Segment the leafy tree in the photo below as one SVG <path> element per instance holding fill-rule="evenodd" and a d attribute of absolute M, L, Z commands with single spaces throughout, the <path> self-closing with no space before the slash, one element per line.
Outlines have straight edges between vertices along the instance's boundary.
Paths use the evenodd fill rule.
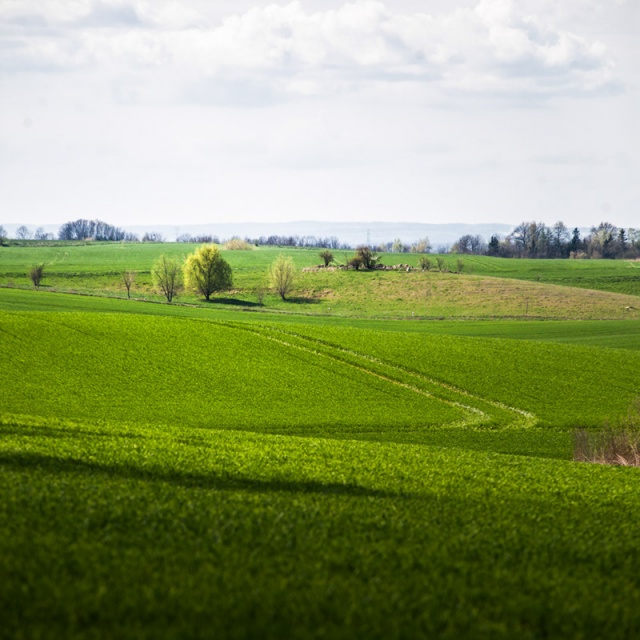
<path fill-rule="evenodd" d="M 176 260 L 168 257 L 162 254 L 153 266 L 151 273 L 153 281 L 156 287 L 166 298 L 169 304 L 182 288 L 182 272 L 180 267 Z"/>
<path fill-rule="evenodd" d="M 487 253 L 491 256 L 498 256 L 500 252 L 500 238 L 496 235 L 492 235 L 489 243 Z"/>
<path fill-rule="evenodd" d="M 232 285 L 232 271 L 230 265 L 223 259 L 219 250 L 212 244 L 204 244 L 186 258 L 184 268 L 185 283 L 187 287 L 204 296 L 208 302 L 213 292 L 228 290 Z"/>
<path fill-rule="evenodd" d="M 38 265 L 34 265 L 30 268 L 29 275 L 34 287 L 38 290 L 40 286 L 42 280 L 44 276 L 44 264 L 40 264 Z"/>
<path fill-rule="evenodd" d="M 324 263 L 324 267 L 328 267 L 330 263 L 334 261 L 334 257 L 333 254 L 330 250 L 326 249 L 319 254 Z"/>
<path fill-rule="evenodd" d="M 569 250 L 572 252 L 576 252 L 580 249 L 582 245 L 582 241 L 580 235 L 580 231 L 578 227 L 573 229 L 573 230 L 571 239 L 569 243 Z"/>
<path fill-rule="evenodd" d="M 627 234 L 624 228 L 620 228 L 618 234 L 617 242 L 621 254 L 624 255 L 628 247 L 628 241 Z"/>
<path fill-rule="evenodd" d="M 269 272 L 269 277 L 271 285 L 284 301 L 293 288 L 295 279 L 295 267 L 292 258 L 279 255 L 271 266 Z"/>
<path fill-rule="evenodd" d="M 356 257 L 360 259 L 362 267 L 366 269 L 374 269 L 379 259 L 374 251 L 370 247 L 363 245 L 356 248 Z"/>

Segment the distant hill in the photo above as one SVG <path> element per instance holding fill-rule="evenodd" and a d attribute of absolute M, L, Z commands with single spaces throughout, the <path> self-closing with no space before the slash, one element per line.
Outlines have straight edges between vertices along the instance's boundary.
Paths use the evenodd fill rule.
<path fill-rule="evenodd" d="M 341 242 L 355 245 L 369 242 L 375 245 L 399 238 L 407 244 L 428 236 L 435 249 L 440 245 L 449 245 L 465 234 L 480 235 L 487 241 L 492 234 L 507 235 L 513 229 L 513 225 L 496 223 L 476 224 L 449 223 L 439 224 L 428 224 L 405 222 L 344 222 L 296 221 L 275 223 L 265 222 L 164 225 L 122 225 L 126 230 L 142 236 L 146 232 L 160 232 L 167 241 L 172 241 L 182 234 L 197 235 L 215 235 L 222 239 L 234 236 L 254 238 L 273 235 L 326 237 L 335 235 Z M 10 237 L 15 237 L 16 230 L 21 224 L 25 224 L 33 233 L 38 225 L 26 223 L 3 224 Z M 56 235 L 61 223 L 42 225 L 45 231 Z"/>
<path fill-rule="evenodd" d="M 253 238 L 262 236 L 281 235 L 315 236 L 320 237 L 337 236 L 341 242 L 352 244 L 369 243 L 376 244 L 391 241 L 397 238 L 409 243 L 428 236 L 432 245 L 451 244 L 464 234 L 479 234 L 488 240 L 493 233 L 505 235 L 511 232 L 514 226 L 503 224 L 436 224 L 376 222 L 343 222 L 298 221 L 278 223 L 233 223 L 202 225 L 186 225 L 178 227 L 156 227 L 168 240 L 182 234 L 199 235 L 207 233 L 224 238 L 236 235 L 243 237 L 248 236 Z"/>

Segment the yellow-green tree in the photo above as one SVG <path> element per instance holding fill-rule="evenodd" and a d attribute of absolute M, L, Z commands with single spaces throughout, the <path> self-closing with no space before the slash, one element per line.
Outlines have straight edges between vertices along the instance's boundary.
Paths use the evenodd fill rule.
<path fill-rule="evenodd" d="M 204 296 L 208 302 L 214 292 L 227 290 L 232 287 L 232 271 L 230 266 L 222 257 L 219 250 L 212 244 L 205 244 L 187 257 L 183 268 L 186 286 L 196 292 Z"/>
<path fill-rule="evenodd" d="M 295 278 L 295 269 L 292 258 L 281 255 L 272 263 L 269 272 L 269 276 L 271 285 L 284 300 L 293 287 Z"/>

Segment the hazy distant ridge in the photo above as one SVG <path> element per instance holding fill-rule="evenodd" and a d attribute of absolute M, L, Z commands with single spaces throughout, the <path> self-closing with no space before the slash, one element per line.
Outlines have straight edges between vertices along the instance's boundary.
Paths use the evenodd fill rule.
<path fill-rule="evenodd" d="M 451 244 L 464 234 L 481 235 L 487 241 L 492 234 L 506 235 L 512 231 L 513 225 L 496 223 L 474 224 L 450 223 L 440 224 L 393 222 L 346 222 L 296 221 L 276 223 L 261 222 L 172 225 L 123 225 L 124 229 L 142 236 L 146 232 L 156 231 L 162 234 L 166 240 L 172 241 L 182 234 L 188 234 L 193 236 L 206 235 L 215 235 L 222 239 L 234 236 L 257 238 L 261 236 L 279 235 L 294 236 L 315 236 L 320 237 L 337 236 L 341 242 L 357 245 L 369 241 L 373 244 L 391 241 L 398 237 L 407 244 L 428 236 L 432 245 Z M 26 224 L 33 233 L 38 225 L 25 223 L 3 224 L 10 236 L 14 237 L 16 229 L 22 224 Z M 57 235 L 60 225 L 42 225 L 45 231 Z"/>

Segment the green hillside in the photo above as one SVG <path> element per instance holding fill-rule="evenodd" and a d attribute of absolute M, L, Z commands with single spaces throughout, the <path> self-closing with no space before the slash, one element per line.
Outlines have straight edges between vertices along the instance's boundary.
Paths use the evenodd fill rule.
<path fill-rule="evenodd" d="M 443 256 L 447 273 L 436 270 L 437 256 L 431 256 L 433 267 L 428 273 L 407 270 L 364 272 L 312 269 L 321 261 L 317 250 L 260 247 L 252 251 L 222 251 L 234 272 L 234 289 L 214 297 L 213 304 L 273 312 L 293 312 L 311 315 L 378 318 L 528 318 L 553 319 L 640 319 L 640 262 L 600 260 L 511 260 L 472 256 Z M 10 246 L 0 250 L 0 286 L 30 288 L 28 271 L 31 264 L 45 264 L 43 290 L 126 297 L 121 275 L 124 270 L 137 272 L 131 294 L 134 298 L 155 301 L 164 300 L 154 289 L 151 277 L 151 266 L 161 253 L 181 260 L 197 246 L 186 244 L 145 244 L 96 243 L 76 246 Z M 281 252 L 291 257 L 299 271 L 294 291 L 288 303 L 268 291 L 261 304 L 260 291 L 268 286 L 267 269 Z M 413 254 L 383 254 L 380 261 L 387 265 L 406 264 L 417 267 L 420 256 Z M 202 300 L 187 291 L 178 301 L 189 304 L 203 304 Z M 352 252 L 335 251 L 336 262 L 345 264 Z"/>
<path fill-rule="evenodd" d="M 627 417 L 640 392 L 640 325 L 634 296 L 551 284 L 526 276 L 501 278 L 474 270 L 470 274 L 399 272 L 303 272 L 291 303 L 269 295 L 261 306 L 254 293 L 277 251 L 228 252 L 237 287 L 209 305 L 188 294 L 171 306 L 144 290 L 145 272 L 161 250 L 188 251 L 183 245 L 91 245 L 68 247 L 13 247 L 0 251 L 0 524 L 0 638 L 526 638 L 632 638 L 640 628 L 639 540 L 640 470 L 572 462 L 574 430 L 594 431 Z M 49 287 L 28 291 L 22 263 L 49 261 Z M 124 299 L 117 275 L 124 268 L 140 269 L 135 300 Z M 300 267 L 315 264 L 315 252 L 290 251 Z M 528 299 L 528 314 L 517 310 Z"/>

